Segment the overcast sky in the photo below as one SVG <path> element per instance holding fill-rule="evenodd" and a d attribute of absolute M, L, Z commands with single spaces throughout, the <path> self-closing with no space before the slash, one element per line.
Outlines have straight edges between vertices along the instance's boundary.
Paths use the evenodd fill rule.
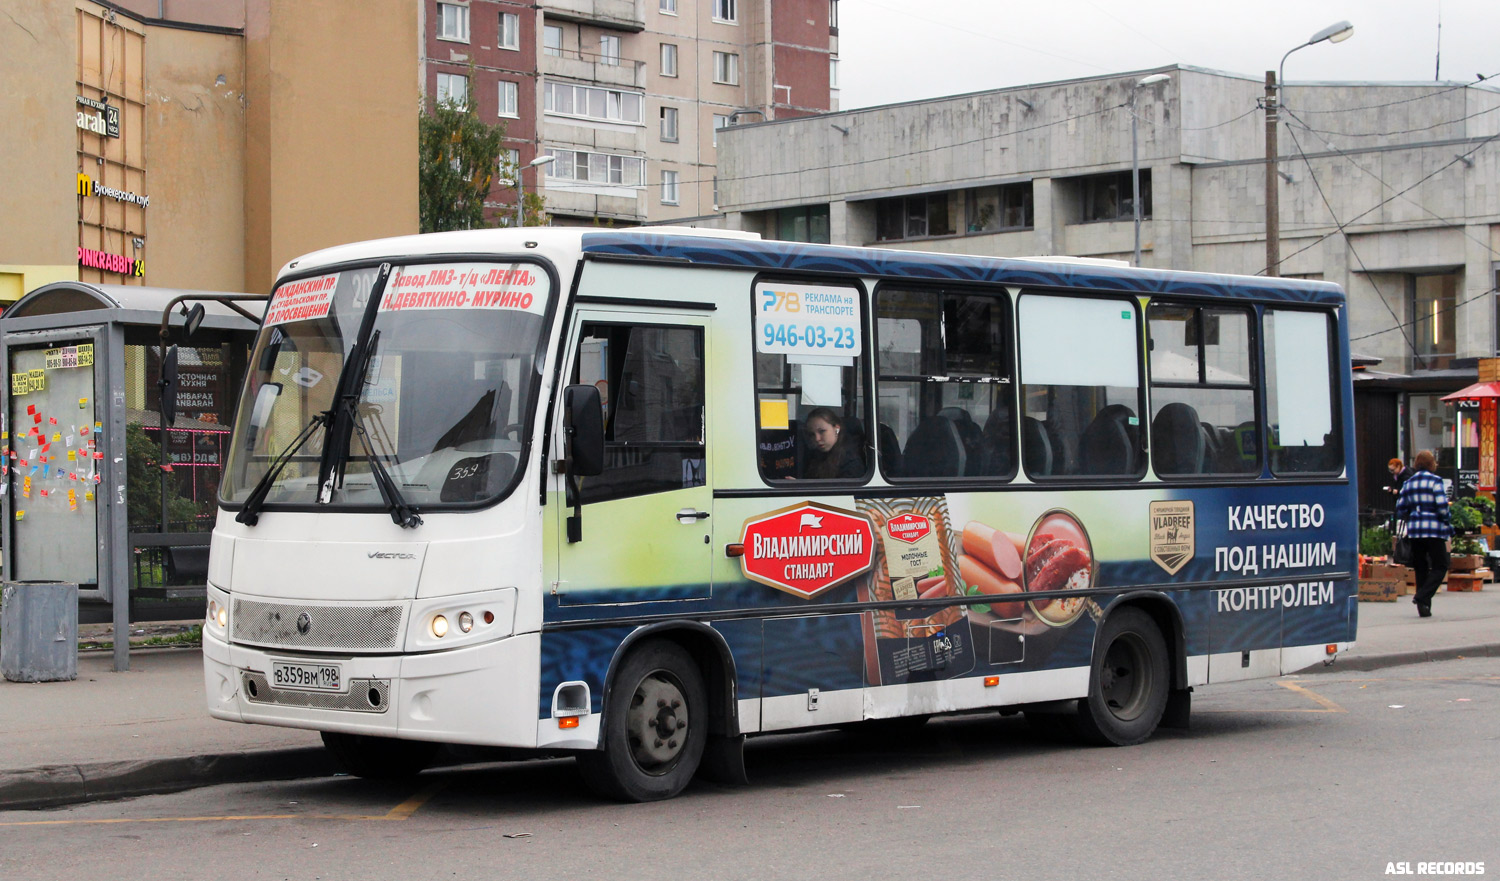
<path fill-rule="evenodd" d="M 1277 67 L 1283 55 L 1326 26 L 1345 19 L 1356 27 L 1353 36 L 1338 44 L 1323 43 L 1300 50 L 1286 61 L 1285 80 L 1433 81 L 1439 49 L 1439 18 L 1441 14 L 1441 76 L 1444 81 L 1473 82 L 1477 74 L 1500 75 L 1500 0 L 1257 0 L 1241 3 L 1210 0 L 840 0 L 840 107 L 847 109 L 1005 87 L 1138 70 L 1177 63 L 1261 77 Z M 1500 76 L 1490 84 L 1500 89 Z"/>

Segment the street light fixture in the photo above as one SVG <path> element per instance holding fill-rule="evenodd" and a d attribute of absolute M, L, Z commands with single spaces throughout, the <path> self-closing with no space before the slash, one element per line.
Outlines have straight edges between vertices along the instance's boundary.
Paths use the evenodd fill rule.
<path fill-rule="evenodd" d="M 523 173 L 525 169 L 536 167 L 554 162 L 557 158 L 554 154 L 537 158 L 523 166 L 517 168 L 516 178 L 514 182 L 517 190 L 518 196 L 516 214 L 516 227 L 524 226 L 524 194 Z"/>
<path fill-rule="evenodd" d="M 1340 21 L 1317 32 L 1304 43 L 1289 50 L 1283 57 L 1276 72 L 1266 71 L 1266 234 L 1267 276 L 1279 276 L 1279 185 L 1276 166 L 1278 153 L 1277 138 L 1278 113 L 1286 59 L 1296 51 L 1325 41 L 1333 43 L 1341 42 L 1353 35 L 1354 27 L 1349 21 Z"/>
<path fill-rule="evenodd" d="M 1139 266 L 1141 259 L 1141 231 L 1142 213 L 1137 139 L 1138 119 L 1136 112 L 1136 99 L 1138 91 L 1142 88 L 1169 81 L 1171 77 L 1166 74 L 1156 74 L 1142 78 L 1132 85 L 1129 100 L 1129 109 L 1131 117 L 1132 163 L 1132 205 L 1134 228 L 1134 266 Z"/>

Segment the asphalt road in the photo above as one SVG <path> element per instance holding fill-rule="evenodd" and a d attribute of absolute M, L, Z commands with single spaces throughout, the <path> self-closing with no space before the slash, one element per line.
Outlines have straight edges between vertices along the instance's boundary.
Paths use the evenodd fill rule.
<path fill-rule="evenodd" d="M 566 759 L 430 771 L 405 785 L 378 785 L 350 778 L 230 786 L 45 812 L 0 812 L 0 878 L 387 879 L 486 878 L 523 879 L 1012 879 L 1374 879 L 1400 868 L 1500 868 L 1500 659 L 1477 659 L 1425 664 L 1373 672 L 1292 677 L 1199 689 L 1191 731 L 1163 731 L 1142 747 L 1110 749 L 1057 744 L 1034 734 L 1020 718 L 987 714 L 934 721 L 914 736 L 852 735 L 833 730 L 752 740 L 748 789 L 697 784 L 677 800 L 647 805 L 602 804 L 586 792 Z"/>

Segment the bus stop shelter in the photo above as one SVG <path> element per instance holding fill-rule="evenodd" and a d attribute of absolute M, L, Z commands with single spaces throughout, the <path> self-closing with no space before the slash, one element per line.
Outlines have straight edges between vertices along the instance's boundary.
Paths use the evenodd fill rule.
<path fill-rule="evenodd" d="M 127 670 L 129 622 L 202 617 L 209 540 L 215 518 L 217 489 L 234 410 L 263 303 L 248 295 L 62 281 L 34 289 L 0 316 L 0 355 L 10 376 L 0 391 L 0 512 L 3 576 L 5 583 L 60 582 L 78 585 L 79 621 L 114 622 L 114 668 Z M 164 434 L 159 416 L 162 328 L 167 306 L 171 306 L 170 342 L 179 344 L 177 418 Z M 206 311 L 192 339 L 182 340 L 183 313 L 199 301 Z M 224 303 L 222 297 L 247 298 L 247 302 Z"/>

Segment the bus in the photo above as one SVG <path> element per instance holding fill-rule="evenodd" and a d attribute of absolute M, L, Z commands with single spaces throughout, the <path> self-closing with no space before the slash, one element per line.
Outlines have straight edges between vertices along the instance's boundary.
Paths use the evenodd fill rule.
<path fill-rule="evenodd" d="M 1331 661 L 1355 639 L 1357 522 L 1347 308 L 1342 290 L 1326 282 L 1135 269 L 1113 260 L 1011 259 L 759 240 L 747 233 L 663 227 L 616 231 L 540 228 L 463 231 L 348 244 L 303 256 L 282 268 L 249 361 L 212 538 L 203 647 L 208 710 L 221 720 L 313 729 L 350 773 L 386 778 L 422 771 L 442 743 L 573 754 L 588 785 L 606 796 L 637 802 L 675 796 L 696 776 L 744 782 L 747 735 L 854 724 L 914 727 L 932 716 L 995 709 L 1094 744 L 1137 745 L 1161 726 L 1186 727 L 1194 686 L 1284 674 Z"/>

